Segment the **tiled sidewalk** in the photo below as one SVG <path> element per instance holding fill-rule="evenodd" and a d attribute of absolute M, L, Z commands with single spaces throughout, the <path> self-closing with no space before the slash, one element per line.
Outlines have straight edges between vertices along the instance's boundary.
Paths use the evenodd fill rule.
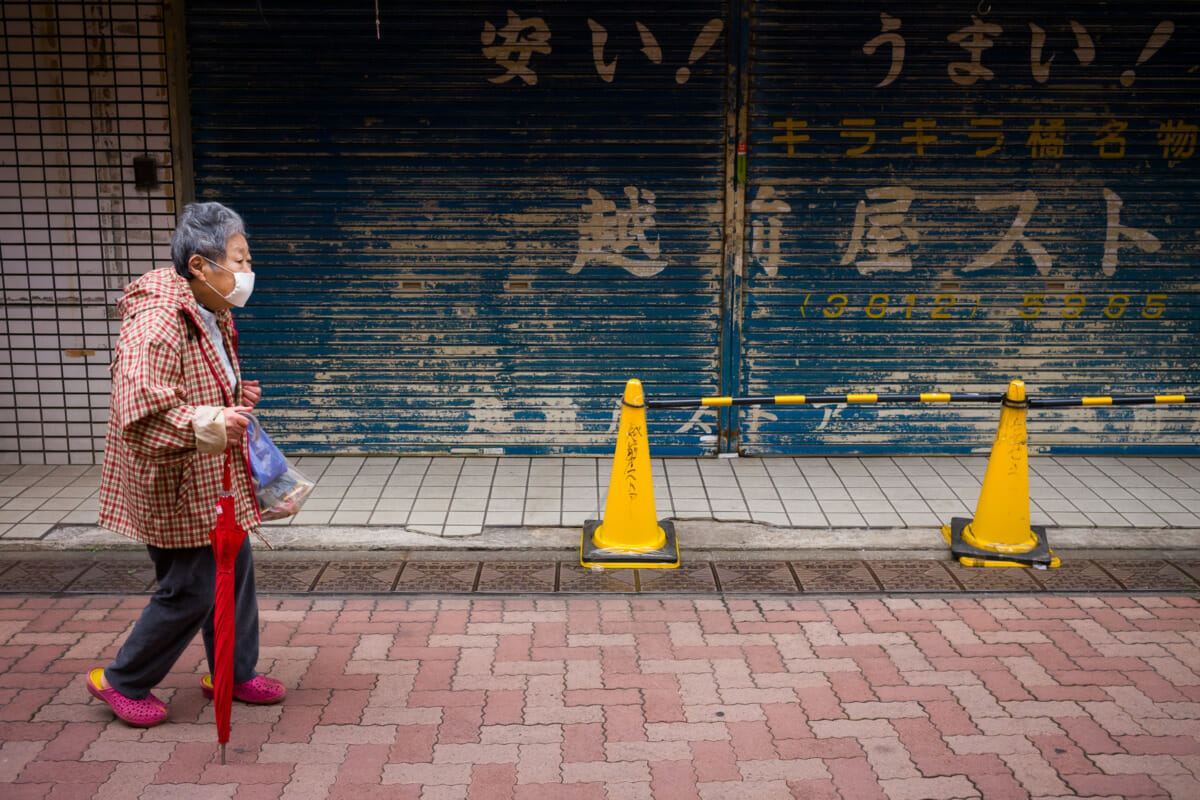
<path fill-rule="evenodd" d="M 938 528 L 957 516 L 972 516 L 988 460 L 984 457 L 659 459 L 651 462 L 658 518 L 750 521 L 796 528 Z M 403 526 L 410 530 L 445 537 L 476 536 L 486 527 L 576 527 L 602 516 L 612 461 L 598 458 L 301 457 L 296 464 L 319 484 L 299 515 L 270 525 L 325 526 Z M 1200 458 L 1035 457 L 1030 460 L 1031 523 L 1060 528 L 1200 528 Z M 40 540 L 56 525 L 95 525 L 99 467 L 0 465 L 0 540 Z"/>
<path fill-rule="evenodd" d="M 280 707 L 234 707 L 228 766 L 216 762 L 215 726 L 198 686 L 204 656 L 197 640 L 160 688 L 172 719 L 147 732 L 127 727 L 86 693 L 83 672 L 111 658 L 145 600 L 79 596 L 63 598 L 0 598 L 0 791 L 7 800 L 30 798 L 328 798 L 454 800 L 690 800 L 1026 798 L 1200 798 L 1200 601 L 1178 596 L 802 599 L 643 597 L 264 597 L 262 670 L 285 681 L 291 693 Z"/>

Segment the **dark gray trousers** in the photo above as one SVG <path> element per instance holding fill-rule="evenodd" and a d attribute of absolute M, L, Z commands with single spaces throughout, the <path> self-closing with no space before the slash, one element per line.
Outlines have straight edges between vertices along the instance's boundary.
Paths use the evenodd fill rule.
<path fill-rule="evenodd" d="M 158 587 L 113 662 L 104 670 L 108 681 L 123 696 L 143 700 L 165 677 L 200 629 L 211 673 L 213 662 L 213 615 L 216 573 L 216 564 L 211 547 L 168 549 L 146 546 L 155 567 Z M 248 535 L 238 554 L 234 570 L 235 586 L 235 621 L 234 682 L 241 683 L 255 678 L 259 652 L 259 623 L 252 551 Z"/>

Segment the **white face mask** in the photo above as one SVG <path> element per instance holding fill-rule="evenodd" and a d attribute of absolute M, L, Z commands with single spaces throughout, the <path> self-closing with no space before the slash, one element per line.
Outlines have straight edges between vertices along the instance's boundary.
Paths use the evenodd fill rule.
<path fill-rule="evenodd" d="M 200 255 L 213 266 L 229 273 L 234 276 L 235 283 L 233 289 L 227 294 L 218 293 L 224 299 L 232 305 L 240 308 L 245 306 L 253 291 L 255 276 L 253 272 L 233 272 L 205 256 Z"/>

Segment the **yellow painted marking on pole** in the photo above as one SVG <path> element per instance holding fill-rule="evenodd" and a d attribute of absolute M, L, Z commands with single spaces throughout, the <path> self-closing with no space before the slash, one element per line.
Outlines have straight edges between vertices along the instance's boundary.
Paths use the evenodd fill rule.
<path fill-rule="evenodd" d="M 1112 397 L 1082 397 L 1082 406 L 1097 406 L 1112 405 Z"/>
<path fill-rule="evenodd" d="M 921 393 L 920 398 L 920 402 L 949 402 L 952 396 L 948 393 Z"/>
<path fill-rule="evenodd" d="M 1155 404 L 1178 403 L 1183 403 L 1187 401 L 1185 395 L 1155 395 Z"/>
<path fill-rule="evenodd" d="M 806 395 L 775 395 L 774 400 L 775 404 L 779 405 L 786 404 L 804 404 L 806 401 Z"/>
<path fill-rule="evenodd" d="M 879 395 L 875 394 L 859 393 L 861 394 L 847 394 L 847 403 L 876 403 Z"/>
<path fill-rule="evenodd" d="M 719 406 L 728 406 L 732 405 L 732 397 L 715 397 L 713 398 L 705 398 L 701 400 L 701 405 L 710 407 Z"/>

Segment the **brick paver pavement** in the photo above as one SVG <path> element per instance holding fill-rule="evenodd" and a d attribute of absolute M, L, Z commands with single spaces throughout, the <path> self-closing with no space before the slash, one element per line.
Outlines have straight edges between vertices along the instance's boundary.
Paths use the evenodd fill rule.
<path fill-rule="evenodd" d="M 421 798 L 425 800 L 604 798 L 611 800 L 834 798 L 913 800 L 949 798 L 1200 798 L 1200 599 L 1179 595 L 878 597 L 552 596 L 262 597 L 262 669 L 291 687 L 285 704 L 269 707 L 235 706 L 228 766 L 217 763 L 212 712 L 198 689 L 203 653 L 196 641 L 158 693 L 170 704 L 171 721 L 146 731 L 126 727 L 86 693 L 83 673 L 111 658 L 146 599 L 96 596 L 0 597 L 0 791 L 3 798 Z"/>

